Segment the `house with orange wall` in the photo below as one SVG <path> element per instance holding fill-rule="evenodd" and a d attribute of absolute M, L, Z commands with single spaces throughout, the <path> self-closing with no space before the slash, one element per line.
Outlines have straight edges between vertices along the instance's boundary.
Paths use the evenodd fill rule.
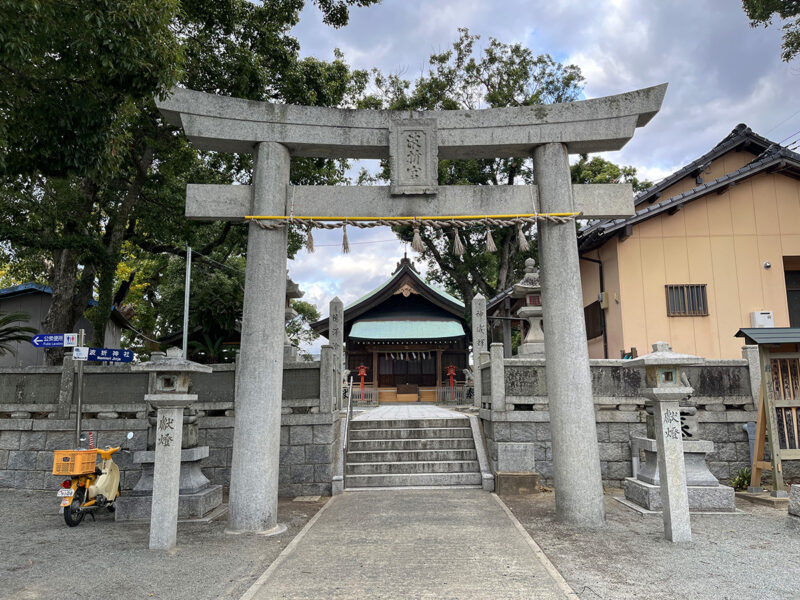
<path fill-rule="evenodd" d="M 742 327 L 751 327 L 751 318 L 764 319 L 762 313 L 771 311 L 775 327 L 800 327 L 800 155 L 753 132 L 742 123 L 710 151 L 635 197 L 636 215 L 623 219 L 593 221 L 581 228 L 578 235 L 584 302 L 587 315 L 595 315 L 594 324 L 587 319 L 590 358 L 619 358 L 621 352 L 636 348 L 639 354 L 646 353 L 655 340 L 669 341 L 676 351 L 712 358 L 740 358 L 742 342 L 733 335 Z"/>

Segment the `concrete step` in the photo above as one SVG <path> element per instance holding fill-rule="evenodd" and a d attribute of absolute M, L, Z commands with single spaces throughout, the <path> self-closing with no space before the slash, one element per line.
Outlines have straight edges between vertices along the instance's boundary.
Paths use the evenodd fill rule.
<path fill-rule="evenodd" d="M 349 440 L 350 451 L 366 451 L 375 450 L 379 451 L 400 450 L 438 450 L 461 449 L 474 449 L 474 442 L 471 436 L 470 437 L 448 438 L 416 439 L 386 439 L 364 440 Z"/>
<path fill-rule="evenodd" d="M 479 472 L 480 470 L 477 460 L 467 460 L 463 461 L 416 461 L 394 462 L 369 462 L 357 463 L 347 462 L 346 469 L 347 475 L 399 474 L 438 473 L 450 473 Z"/>
<path fill-rule="evenodd" d="M 464 472 L 460 473 L 429 473 L 395 474 L 351 475 L 345 475 L 345 489 L 372 487 L 383 487 L 387 488 L 406 487 L 451 486 L 481 486 L 482 482 L 480 472 Z"/>
<path fill-rule="evenodd" d="M 442 427 L 438 428 L 407 428 L 385 429 L 360 429 L 350 430 L 348 435 L 350 441 L 367 440 L 402 439 L 421 439 L 444 438 L 472 438 L 472 432 L 470 427 Z"/>
<path fill-rule="evenodd" d="M 347 456 L 347 463 L 388 462 L 409 462 L 432 461 L 454 461 L 477 460 L 477 452 L 473 449 L 440 449 L 436 450 L 386 450 L 348 451 Z"/>
<path fill-rule="evenodd" d="M 418 428 L 463 427 L 469 427 L 469 422 L 468 418 L 457 418 L 410 419 L 382 420 L 352 420 L 350 423 L 350 430 L 361 429 L 395 429 Z"/>

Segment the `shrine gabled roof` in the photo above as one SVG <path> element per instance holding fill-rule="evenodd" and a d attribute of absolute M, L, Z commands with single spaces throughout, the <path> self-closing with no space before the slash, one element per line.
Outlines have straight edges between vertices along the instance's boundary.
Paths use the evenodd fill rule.
<path fill-rule="evenodd" d="M 413 281 L 415 289 L 420 295 L 433 304 L 447 311 L 462 320 L 465 318 L 465 304 L 448 293 L 424 281 L 416 271 L 409 259 L 403 258 L 398 264 L 397 268 L 388 280 L 373 290 L 348 305 L 344 309 L 344 323 L 350 322 L 362 314 L 380 304 L 395 294 L 402 280 L 407 277 Z M 319 334 L 327 337 L 328 327 L 328 317 L 311 324 L 311 328 Z"/>
<path fill-rule="evenodd" d="M 578 233 L 579 249 L 581 253 L 597 248 L 602 245 L 618 232 L 665 212 L 671 214 L 679 209 L 682 205 L 712 193 L 722 193 L 739 182 L 763 172 L 772 172 L 779 169 L 786 175 L 800 179 L 800 155 L 752 132 L 746 125 L 740 124 L 725 138 L 710 151 L 635 197 L 634 202 L 637 207 L 648 202 L 652 205 L 639 210 L 632 216 L 619 219 L 609 219 L 593 221 L 580 229 Z M 710 162 L 733 150 L 745 150 L 758 154 L 750 163 L 717 179 L 699 185 L 685 192 L 660 200 L 662 191 L 685 177 L 700 174 Z"/>

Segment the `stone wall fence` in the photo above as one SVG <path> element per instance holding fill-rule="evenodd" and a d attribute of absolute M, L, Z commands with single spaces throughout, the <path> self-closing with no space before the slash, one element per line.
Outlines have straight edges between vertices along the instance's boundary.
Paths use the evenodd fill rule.
<path fill-rule="evenodd" d="M 533 461 L 544 482 L 552 483 L 552 446 L 544 360 L 529 358 L 503 358 L 502 346 L 493 344 L 489 352 L 481 353 L 477 370 L 481 381 L 480 414 L 489 455 L 494 472 L 518 472 Z M 725 480 L 734 477 L 739 469 L 750 466 L 750 450 L 748 438 L 743 426 L 757 419 L 756 406 L 760 384 L 757 346 L 744 346 L 742 360 L 709 360 L 701 365 L 684 369 L 695 391 L 691 400 L 697 404 L 696 422 L 692 425 L 695 438 L 714 441 L 714 452 L 708 455 L 709 468 L 718 479 Z M 632 475 L 630 443 L 631 436 L 645 436 L 647 414 L 642 389 L 645 385 L 644 368 L 626 368 L 624 360 L 590 360 L 602 474 L 605 486 L 621 487 L 623 479 Z M 800 474 L 800 461 L 786 462 L 784 468 L 791 473 Z"/>
<path fill-rule="evenodd" d="M 53 450 L 74 448 L 77 397 L 75 364 L 68 355 L 61 367 L 0 368 L 0 488 L 35 489 L 56 489 L 63 479 L 51 474 Z M 339 412 L 333 406 L 340 392 L 334 385 L 332 348 L 324 346 L 320 361 L 303 361 L 285 364 L 283 374 L 280 456 L 280 494 L 287 496 L 331 494 L 332 465 L 338 452 Z M 148 427 L 151 423 L 144 397 L 154 384 L 153 374 L 132 372 L 129 364 L 97 365 L 87 364 L 84 369 L 84 390 L 82 402 L 82 431 L 93 432 L 95 446 L 120 445 L 128 431 L 134 431 L 132 450 L 147 449 Z M 203 471 L 213 484 L 229 485 L 235 408 L 234 395 L 236 368 L 234 364 L 215 364 L 211 373 L 193 375 L 191 392 L 198 394 L 198 402 L 189 410 L 196 410 L 199 425 L 198 446 L 209 445 L 209 455 L 202 463 Z M 139 478 L 141 470 L 126 453 L 117 453 L 114 460 L 120 465 L 122 490 L 131 489 Z"/>

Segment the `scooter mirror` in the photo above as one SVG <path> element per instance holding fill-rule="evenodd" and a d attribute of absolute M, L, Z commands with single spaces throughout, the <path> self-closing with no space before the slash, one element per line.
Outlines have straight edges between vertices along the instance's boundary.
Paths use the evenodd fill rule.
<path fill-rule="evenodd" d="M 88 439 L 88 435 L 85 433 L 81 433 L 79 440 L 81 442 L 86 442 Z"/>
<path fill-rule="evenodd" d="M 127 433 L 127 439 L 130 440 L 134 437 L 134 435 L 132 431 L 131 431 Z"/>

